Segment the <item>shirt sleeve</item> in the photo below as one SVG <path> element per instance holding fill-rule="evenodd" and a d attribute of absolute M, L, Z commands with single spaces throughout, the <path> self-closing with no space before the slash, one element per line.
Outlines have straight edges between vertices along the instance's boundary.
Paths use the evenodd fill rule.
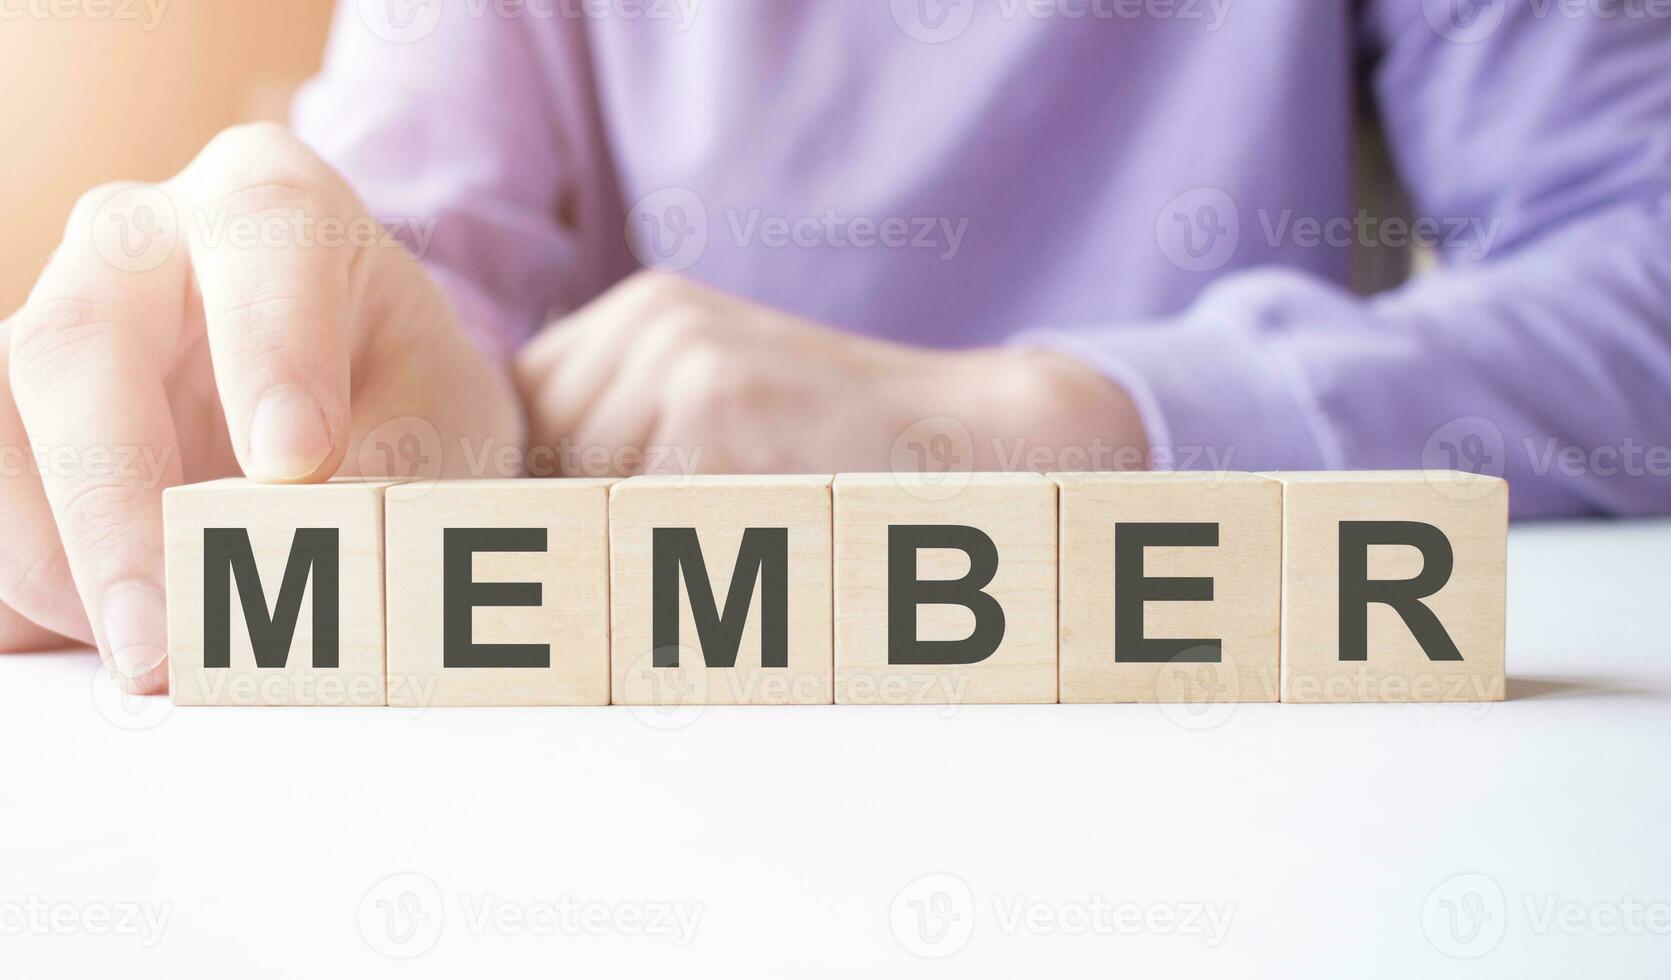
<path fill-rule="evenodd" d="M 342 172 L 370 209 L 419 259 L 452 300 L 466 328 L 490 355 L 505 359 L 563 299 L 564 272 L 575 260 L 575 235 L 559 220 L 560 204 L 576 175 L 558 126 L 544 56 L 526 18 L 471 16 L 470 4 L 344 1 L 338 7 L 322 73 L 303 88 L 293 108 L 292 124 L 299 136 Z"/>
<path fill-rule="evenodd" d="M 1456 468 L 1507 476 L 1518 517 L 1671 510 L 1671 109 L 1671 21 L 1639 5 L 1621 5 L 1611 14 L 1522 0 L 1472 4 L 1447 0 L 1373 0 L 1363 14 L 1371 83 L 1397 167 L 1418 214 L 1441 239 L 1439 270 L 1367 299 L 1306 273 L 1265 268 L 1225 276 L 1181 314 L 1146 324 L 1120 324 L 1073 334 L 1030 331 L 1017 341 L 1056 347 L 1099 367 L 1131 391 L 1157 452 L 1157 465 L 1247 469 Z"/>

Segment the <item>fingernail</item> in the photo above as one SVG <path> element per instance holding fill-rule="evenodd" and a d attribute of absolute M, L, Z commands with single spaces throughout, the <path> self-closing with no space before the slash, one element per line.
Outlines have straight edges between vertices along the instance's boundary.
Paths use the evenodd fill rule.
<path fill-rule="evenodd" d="M 142 680 L 164 662 L 166 654 L 166 607 L 162 594 L 152 586 L 135 582 L 119 585 L 106 592 L 102 605 L 102 631 L 114 670 L 120 677 L 130 681 Z"/>
<path fill-rule="evenodd" d="M 261 398 L 251 417 L 249 439 L 249 477 L 260 480 L 291 481 L 304 479 L 313 474 L 325 460 L 332 448 L 329 430 L 316 401 L 297 385 L 281 385 L 268 390 Z"/>

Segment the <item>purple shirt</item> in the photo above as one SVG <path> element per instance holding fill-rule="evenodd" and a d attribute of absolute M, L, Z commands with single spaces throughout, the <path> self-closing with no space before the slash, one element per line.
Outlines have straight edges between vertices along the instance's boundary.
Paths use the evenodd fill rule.
<path fill-rule="evenodd" d="M 1256 0 L 357 0 L 341 5 L 325 70 L 298 99 L 296 125 L 439 277 L 485 345 L 505 356 L 552 315 L 578 306 L 641 264 L 673 269 L 747 298 L 848 330 L 920 345 L 1032 344 L 1068 351 L 1132 392 L 1161 466 L 1266 469 L 1458 467 L 1508 476 L 1518 516 L 1671 509 L 1671 0 Z M 1374 107 L 1418 223 L 1384 223 L 1359 211 L 1357 133 L 1365 105 Z M 1366 298 L 1353 282 L 1411 238 L 1433 243 L 1441 269 Z"/>

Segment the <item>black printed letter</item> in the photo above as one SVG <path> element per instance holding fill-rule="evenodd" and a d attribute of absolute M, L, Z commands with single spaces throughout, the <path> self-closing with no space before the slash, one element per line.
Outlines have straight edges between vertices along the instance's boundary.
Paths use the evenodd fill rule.
<path fill-rule="evenodd" d="M 652 530 L 652 624 L 653 666 L 679 667 L 680 601 L 679 581 L 682 569 L 705 666 L 734 668 L 756 580 L 761 582 L 761 665 L 770 668 L 787 668 L 788 644 L 787 625 L 788 528 L 746 528 L 743 535 L 722 616 L 718 611 L 695 528 L 659 527 Z"/>
<path fill-rule="evenodd" d="M 339 667 L 339 531 L 334 528 L 299 528 L 295 532 L 277 600 L 270 617 L 247 528 L 205 528 L 204 533 L 203 587 L 204 603 L 204 668 L 230 667 L 230 585 L 234 575 L 257 667 L 279 669 L 285 667 L 310 573 L 313 580 L 312 665 L 316 668 Z"/>
<path fill-rule="evenodd" d="M 1144 576 L 1144 549 L 1148 547 L 1217 547 L 1219 540 L 1218 523 L 1117 523 L 1115 533 L 1115 661 L 1122 663 L 1217 663 L 1222 661 L 1222 639 L 1149 639 L 1143 633 L 1145 601 L 1212 601 L 1214 594 L 1214 579 L 1198 577 L 1149 578 Z"/>
<path fill-rule="evenodd" d="M 988 535 L 973 527 L 954 525 L 890 525 L 888 545 L 888 663 L 900 665 L 966 665 L 981 662 L 993 654 L 1004 639 L 1006 621 L 1003 609 L 992 596 L 982 590 L 994 579 L 999 561 L 995 545 Z M 917 636 L 917 610 L 923 604 L 963 605 L 975 614 L 975 627 L 968 639 L 920 641 Z M 964 551 L 970 558 L 970 569 L 962 579 L 921 581 L 917 577 L 917 554 L 922 549 L 955 549 Z"/>
<path fill-rule="evenodd" d="M 1344 661 L 1366 661 L 1368 657 L 1368 605 L 1381 602 L 1393 608 L 1401 617 L 1431 661 L 1459 661 L 1463 659 L 1447 631 L 1422 600 L 1443 588 L 1452 573 L 1454 559 L 1450 542 L 1439 529 L 1426 523 L 1394 521 L 1341 521 L 1339 532 L 1339 660 Z M 1375 545 L 1404 545 L 1420 550 L 1424 562 L 1421 572 L 1414 578 L 1402 580 L 1369 580 L 1368 575 L 1368 549 Z"/>
<path fill-rule="evenodd" d="M 547 551 L 547 532 L 545 528 L 445 528 L 443 538 L 443 667 L 524 668 L 545 668 L 550 666 L 550 646 L 546 644 L 475 644 L 472 637 L 473 608 L 485 606 L 512 607 L 536 607 L 542 604 L 543 585 L 538 582 L 476 582 L 473 578 L 473 556 L 479 552 L 539 553 Z"/>

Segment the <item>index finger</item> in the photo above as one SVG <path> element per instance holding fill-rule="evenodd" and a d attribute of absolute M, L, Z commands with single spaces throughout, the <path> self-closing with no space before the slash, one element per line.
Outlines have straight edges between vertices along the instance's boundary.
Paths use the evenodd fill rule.
<path fill-rule="evenodd" d="M 201 295 L 214 375 L 235 452 L 245 474 L 260 481 L 301 482 L 328 479 L 341 465 L 350 440 L 351 331 L 358 317 L 354 306 L 369 292 L 362 286 L 378 250 L 357 241 L 366 230 L 378 229 L 343 179 L 282 127 L 258 124 L 230 129 L 216 137 L 180 177 L 195 210 L 187 229 L 193 270 Z"/>

